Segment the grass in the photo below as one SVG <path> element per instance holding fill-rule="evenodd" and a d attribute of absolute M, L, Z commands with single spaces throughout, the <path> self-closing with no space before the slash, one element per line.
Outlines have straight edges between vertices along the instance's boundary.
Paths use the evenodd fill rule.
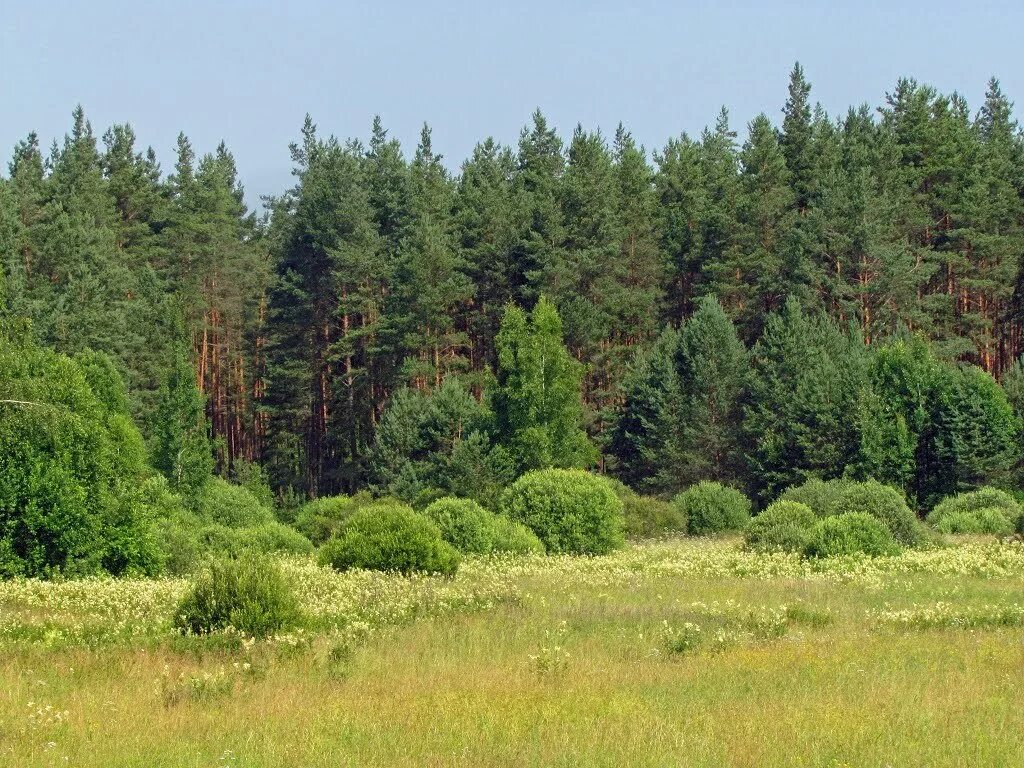
<path fill-rule="evenodd" d="M 470 560 L 453 581 L 368 574 L 338 575 L 297 560 L 285 565 L 311 618 L 308 630 L 261 643 L 235 637 L 175 638 L 168 628 L 173 605 L 187 584 L 177 581 L 0 584 L 0 766 L 506 766 L 779 766 L 1022 765 L 1024 759 L 1021 667 L 1024 663 L 1024 547 L 971 540 L 955 547 L 869 561 L 853 559 L 814 564 L 787 557 L 744 554 L 735 542 L 682 540 L 634 547 L 606 558 Z"/>

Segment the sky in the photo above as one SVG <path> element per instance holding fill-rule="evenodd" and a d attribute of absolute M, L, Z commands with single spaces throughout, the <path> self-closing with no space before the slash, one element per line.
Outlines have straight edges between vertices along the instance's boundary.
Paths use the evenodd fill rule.
<path fill-rule="evenodd" d="M 1024 26 L 1024 3 L 963 0 L 827 2 L 823 0 L 749 2 L 494 0 L 439 3 L 308 0 L 252 2 L 89 2 L 0 0 L 0 153 L 6 158 L 17 141 L 35 129 L 45 146 L 70 130 L 72 109 L 80 102 L 98 135 L 113 123 L 131 122 L 142 145 L 153 145 L 165 171 L 173 166 L 176 136 L 185 131 L 199 153 L 210 151 L 223 139 L 235 156 L 250 204 L 258 206 L 260 195 L 278 194 L 293 184 L 288 148 L 309 112 L 322 134 L 366 138 L 375 113 L 411 156 L 424 120 L 432 126 L 434 147 L 453 171 L 487 135 L 513 145 L 536 107 L 568 138 L 577 123 L 611 136 L 620 120 L 650 151 L 684 131 L 697 135 L 726 105 L 742 137 L 745 124 L 762 110 L 778 123 L 791 67 L 799 59 L 812 86 L 812 98 L 834 115 L 863 102 L 878 107 L 902 75 L 962 94 L 976 110 L 991 75 L 999 77 L 1008 96 L 1024 105 L 1024 64 L 1018 39 Z"/>

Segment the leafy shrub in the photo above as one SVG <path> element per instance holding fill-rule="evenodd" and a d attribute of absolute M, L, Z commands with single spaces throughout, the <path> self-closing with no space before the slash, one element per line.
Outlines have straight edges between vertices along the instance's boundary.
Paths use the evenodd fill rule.
<path fill-rule="evenodd" d="M 672 504 L 687 523 L 687 530 L 690 535 L 700 536 L 744 529 L 750 520 L 751 504 L 749 500 L 742 492 L 715 482 L 703 481 L 690 487 L 675 497 Z"/>
<path fill-rule="evenodd" d="M 803 552 L 807 547 L 817 519 L 810 507 L 802 503 L 785 500 L 778 500 L 752 519 L 745 532 L 746 547 L 756 551 L 780 551 Z"/>
<path fill-rule="evenodd" d="M 531 530 L 521 523 L 511 520 L 503 515 L 495 515 L 492 522 L 493 528 L 493 551 L 515 554 L 538 554 L 543 555 L 545 551 L 543 543 Z"/>
<path fill-rule="evenodd" d="M 502 496 L 502 512 L 511 519 L 522 523 L 532 530 L 550 553 L 605 554 L 624 544 L 624 523 L 623 506 L 608 480 L 581 470 L 543 469 L 526 473 L 512 484 Z"/>
<path fill-rule="evenodd" d="M 494 540 L 494 515 L 472 500 L 444 497 L 433 502 L 424 509 L 424 514 L 438 526 L 444 540 L 461 551 L 466 553 L 485 554 L 493 550 Z"/>
<path fill-rule="evenodd" d="M 886 526 L 898 542 L 907 546 L 915 546 L 922 540 L 921 525 L 916 515 L 908 506 L 902 493 L 896 489 L 873 480 L 862 482 L 852 482 L 844 484 L 836 504 L 836 514 L 844 514 L 862 512 L 872 515 Z"/>
<path fill-rule="evenodd" d="M 242 559 L 213 561 L 179 605 L 175 615 L 175 626 L 180 631 L 195 634 L 205 634 L 231 627 L 249 636 L 264 637 L 286 630 L 296 625 L 301 620 L 297 601 L 277 565 L 271 561 L 262 558 L 248 557 Z"/>
<path fill-rule="evenodd" d="M 803 503 L 810 507 L 819 518 L 858 512 L 863 512 L 874 516 L 884 524 L 901 544 L 911 546 L 919 545 L 924 538 L 921 524 L 899 490 L 873 480 L 863 482 L 841 479 L 825 481 L 810 479 L 800 486 L 788 489 L 779 497 L 784 500 Z"/>
<path fill-rule="evenodd" d="M 888 528 L 877 518 L 865 512 L 855 512 L 825 517 L 815 525 L 806 552 L 811 557 L 828 557 L 862 553 L 871 556 L 893 555 L 899 551 L 899 546 Z"/>
<path fill-rule="evenodd" d="M 361 492 L 352 497 L 341 495 L 321 497 L 308 502 L 300 507 L 295 518 L 295 527 L 317 546 L 321 545 L 337 533 L 344 521 L 361 506 L 372 503 L 372 497 L 367 492 Z"/>
<path fill-rule="evenodd" d="M 99 353 L 84 353 L 72 358 L 35 345 L 26 329 L 5 324 L 0 327 L 0 408 L 0 539 L 3 543 L 0 568 L 5 574 L 44 577 L 57 573 L 76 575 L 105 570 L 115 573 L 152 573 L 159 569 L 160 558 L 151 526 L 152 516 L 139 489 L 149 473 L 144 443 L 127 410 L 128 400 L 124 385 L 110 359 Z"/>
<path fill-rule="evenodd" d="M 218 477 L 212 477 L 204 487 L 200 501 L 200 513 L 205 519 L 218 524 L 233 528 L 251 527 L 275 521 L 272 510 L 261 503 L 257 497 L 244 487 L 232 484 Z"/>
<path fill-rule="evenodd" d="M 398 572 L 407 574 L 418 571 L 452 576 L 458 567 L 459 557 L 457 550 L 443 540 L 440 531 L 432 521 L 404 504 L 385 502 L 363 507 L 346 520 L 336 536 L 326 543 L 320 551 L 320 562 L 341 571 L 356 568 Z"/>
<path fill-rule="evenodd" d="M 230 557 L 240 557 L 248 554 L 253 555 L 278 553 L 283 554 L 310 554 L 314 550 L 312 543 L 299 532 L 283 524 L 274 521 L 260 525 L 240 528 L 232 528 L 215 523 L 202 526 L 199 531 L 200 552 Z"/>
<path fill-rule="evenodd" d="M 789 487 L 780 495 L 779 499 L 803 504 L 810 508 L 818 518 L 839 514 L 838 504 L 845 490 L 853 482 L 845 479 L 835 479 L 826 481 L 816 478 L 810 478 L 800 485 Z"/>
<path fill-rule="evenodd" d="M 686 532 L 686 519 L 678 509 L 671 504 L 657 497 L 640 495 L 620 481 L 612 480 L 613 488 L 623 504 L 626 536 L 632 539 L 650 538 L 674 531 Z"/>
<path fill-rule="evenodd" d="M 987 486 L 971 492 L 959 494 L 945 498 L 933 508 L 925 519 L 943 533 L 966 533 L 1004 535 L 1013 533 L 1024 517 L 1024 507 L 1006 491 Z"/>
<path fill-rule="evenodd" d="M 955 511 L 942 516 L 935 527 L 939 532 L 947 534 L 986 534 L 1000 536 L 1008 535 L 1014 533 L 1015 528 L 1008 518 L 1003 509 L 996 507 L 989 507 L 968 511 Z"/>

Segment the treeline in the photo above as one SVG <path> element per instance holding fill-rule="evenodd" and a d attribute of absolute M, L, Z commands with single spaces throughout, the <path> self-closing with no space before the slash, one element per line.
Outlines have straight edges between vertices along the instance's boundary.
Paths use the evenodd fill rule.
<path fill-rule="evenodd" d="M 740 138 L 724 111 L 701 136 L 673 138 L 650 159 L 621 125 L 611 138 L 578 127 L 566 142 L 538 111 L 513 148 L 485 139 L 453 176 L 434 150 L 426 126 L 411 159 L 375 120 L 368 143 L 322 136 L 309 119 L 291 152 L 297 182 L 258 219 L 246 209 L 233 158 L 224 146 L 199 158 L 183 136 L 173 171 L 164 175 L 152 151 L 140 151 L 129 126 L 114 126 L 98 140 L 79 108 L 70 135 L 44 155 L 34 134 L 16 146 L 8 177 L 0 181 L 0 243 L 8 314 L 30 318 L 37 342 L 72 355 L 90 349 L 108 352 L 127 383 L 131 410 L 160 469 L 184 477 L 188 443 L 201 455 L 204 416 L 217 471 L 229 477 L 258 462 L 280 496 L 321 496 L 371 486 L 410 496 L 449 476 L 501 485 L 528 464 L 508 455 L 513 426 L 492 393 L 503 390 L 501 323 L 509 304 L 532 309 L 543 295 L 557 312 L 542 312 L 537 324 L 555 323 L 581 372 L 583 444 L 549 446 L 575 458 L 547 464 L 594 466 L 664 495 L 709 477 L 747 486 L 764 498 L 805 476 L 862 473 L 899 485 L 920 502 L 1013 469 L 1017 419 L 998 426 L 1007 398 L 987 374 L 1009 383 L 1021 350 L 1020 257 L 1024 250 L 1024 140 L 996 80 L 975 113 L 960 96 L 902 79 L 877 112 L 862 105 L 837 118 L 812 105 L 810 86 L 797 64 L 779 124 L 758 115 Z M 441 427 L 455 413 L 466 419 L 454 432 Z M 518 437 L 522 449 L 536 446 L 529 433 Z"/>

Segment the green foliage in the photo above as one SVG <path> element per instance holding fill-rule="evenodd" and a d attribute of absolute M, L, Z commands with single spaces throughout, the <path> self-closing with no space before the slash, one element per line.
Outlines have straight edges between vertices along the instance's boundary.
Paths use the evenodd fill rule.
<path fill-rule="evenodd" d="M 244 487 L 230 483 L 218 477 L 209 478 L 203 489 L 199 502 L 199 513 L 205 519 L 224 526 L 237 528 L 254 526 L 274 522 L 272 510 L 263 505 L 257 497 Z"/>
<path fill-rule="evenodd" d="M 816 477 L 812 477 L 801 484 L 787 488 L 779 498 L 783 500 L 799 503 L 808 506 L 819 518 L 839 514 L 840 509 L 839 505 L 845 491 L 854 481 L 843 479 L 836 479 L 824 481 Z"/>
<path fill-rule="evenodd" d="M 174 489 L 188 499 L 198 498 L 203 492 L 213 469 L 213 455 L 208 437 L 203 398 L 197 386 L 195 373 L 183 343 L 178 343 L 170 369 L 160 387 L 152 428 L 153 438 L 152 453 L 154 466 L 166 476 Z"/>
<path fill-rule="evenodd" d="M 965 534 L 1005 536 L 1014 533 L 1016 528 L 1007 518 L 1004 509 L 993 507 L 965 511 L 957 511 L 945 515 L 936 523 L 936 528 L 939 532 L 947 534 Z"/>
<path fill-rule="evenodd" d="M 974 491 L 945 498 L 930 511 L 926 521 L 944 533 L 985 533 L 997 535 L 1006 535 L 1014 532 L 1024 517 L 1024 507 L 1007 492 L 996 488 L 986 487 Z"/>
<path fill-rule="evenodd" d="M 751 509 L 751 502 L 741 491 L 710 481 L 702 481 L 677 495 L 671 503 L 681 517 L 687 521 L 687 530 L 690 535 L 701 536 L 743 530 L 750 521 Z"/>
<path fill-rule="evenodd" d="M 446 497 L 434 501 L 425 508 L 424 515 L 433 521 L 440 531 L 444 540 L 462 552 L 477 554 L 486 554 L 494 548 L 494 515 L 471 499 L 460 499 L 452 497 Z"/>
<path fill-rule="evenodd" d="M 781 500 L 775 502 L 753 518 L 745 531 L 746 547 L 756 551 L 783 551 L 803 553 L 810 542 L 812 530 L 817 522 L 817 518 L 811 508 L 804 504 L 793 501 Z"/>
<path fill-rule="evenodd" d="M 178 606 L 175 615 L 175 627 L 182 632 L 204 635 L 230 627 L 250 637 L 266 637 L 293 628 L 301 621 L 297 600 L 275 562 L 263 558 L 245 557 L 240 559 L 213 560 Z"/>
<path fill-rule="evenodd" d="M 490 397 L 495 416 L 498 441 L 506 449 L 519 472 L 546 467 L 571 468 L 587 467 L 596 460 L 596 452 L 582 428 L 583 413 L 580 389 L 581 367 L 570 356 L 563 345 L 562 323 L 554 306 L 542 297 L 529 316 L 514 304 L 507 307 L 496 341 L 498 355 L 497 378 Z"/>
<path fill-rule="evenodd" d="M 872 556 L 883 556 L 896 554 L 899 550 L 899 546 L 888 529 L 875 517 L 864 512 L 854 512 L 823 518 L 814 526 L 806 552 L 811 557 L 828 557 L 861 554 Z"/>
<path fill-rule="evenodd" d="M 819 518 L 857 512 L 871 515 L 883 523 L 900 544 L 912 546 L 922 543 L 924 532 L 914 512 L 910 509 L 901 493 L 896 489 L 873 480 L 860 482 L 844 479 L 825 481 L 813 478 L 799 486 L 787 489 L 780 498 L 785 500 L 802 503 L 811 508 Z"/>
<path fill-rule="evenodd" d="M 35 346 L 15 326 L 8 330 L 0 329 L 0 401 L 0 439 L 0 539 L 5 541 L 2 570 L 8 575 L 45 576 L 60 572 L 67 574 L 89 573 L 102 569 L 115 573 L 152 573 L 159 570 L 159 556 L 151 529 L 151 512 L 140 489 L 147 473 L 143 440 L 126 411 L 127 397 L 117 372 L 105 357 L 92 354 L 75 359 Z"/>
<path fill-rule="evenodd" d="M 352 497 L 341 495 L 320 497 L 304 504 L 296 513 L 294 525 L 302 534 L 319 547 L 337 533 L 343 523 L 355 510 L 372 502 L 372 496 L 368 493 L 362 492 Z"/>
<path fill-rule="evenodd" d="M 920 543 L 922 535 L 920 524 L 915 514 L 908 506 L 900 491 L 873 480 L 862 482 L 842 484 L 832 514 L 867 513 L 874 517 L 884 524 L 899 543 L 908 546 L 913 546 Z"/>
<path fill-rule="evenodd" d="M 379 490 L 412 503 L 424 490 L 435 489 L 442 495 L 458 495 L 484 503 L 496 500 L 502 486 L 512 478 L 512 471 L 503 449 L 493 445 L 490 438 L 493 416 L 484 404 L 477 400 L 457 379 L 449 377 L 433 392 L 402 389 L 393 395 L 376 431 L 374 450 L 370 458 L 371 471 Z"/>
<path fill-rule="evenodd" d="M 863 355 L 861 345 L 827 319 L 806 314 L 795 299 L 790 298 L 781 311 L 768 316 L 763 335 L 754 347 L 744 398 L 744 429 L 752 487 L 762 499 L 774 498 L 782 489 L 812 476 L 835 477 L 842 475 L 846 465 L 856 454 L 860 441 L 855 418 L 863 376 Z"/>
<path fill-rule="evenodd" d="M 526 473 L 508 488 L 503 495 L 501 505 L 502 514 L 525 525 L 537 535 L 549 553 L 605 554 L 624 544 L 624 522 L 623 505 L 608 480 L 580 470 L 564 469 L 543 469 Z"/>
<path fill-rule="evenodd" d="M 631 539 L 639 539 L 650 538 L 674 532 L 686 532 L 687 521 L 678 508 L 660 498 L 638 494 L 621 482 L 612 481 L 614 489 L 623 504 L 626 536 Z"/>
<path fill-rule="evenodd" d="M 275 520 L 245 527 L 230 527 L 215 523 L 202 526 L 197 532 L 200 552 L 204 555 L 211 554 L 218 556 L 239 557 L 250 555 L 279 554 L 311 554 L 314 548 L 310 540 L 294 529 Z"/>
<path fill-rule="evenodd" d="M 493 541 L 492 548 L 493 552 L 524 555 L 531 554 L 543 555 L 545 551 L 544 545 L 540 540 L 531 530 L 521 523 L 509 519 L 503 515 L 495 515 L 492 524 Z"/>
<path fill-rule="evenodd" d="M 410 507 L 396 502 L 380 502 L 362 507 L 344 522 L 337 535 L 321 548 L 319 558 L 321 563 L 342 571 L 354 568 L 399 572 L 405 574 L 420 572 L 453 575 L 459 564 L 459 553 L 442 538 L 440 531 L 433 522 Z"/>

